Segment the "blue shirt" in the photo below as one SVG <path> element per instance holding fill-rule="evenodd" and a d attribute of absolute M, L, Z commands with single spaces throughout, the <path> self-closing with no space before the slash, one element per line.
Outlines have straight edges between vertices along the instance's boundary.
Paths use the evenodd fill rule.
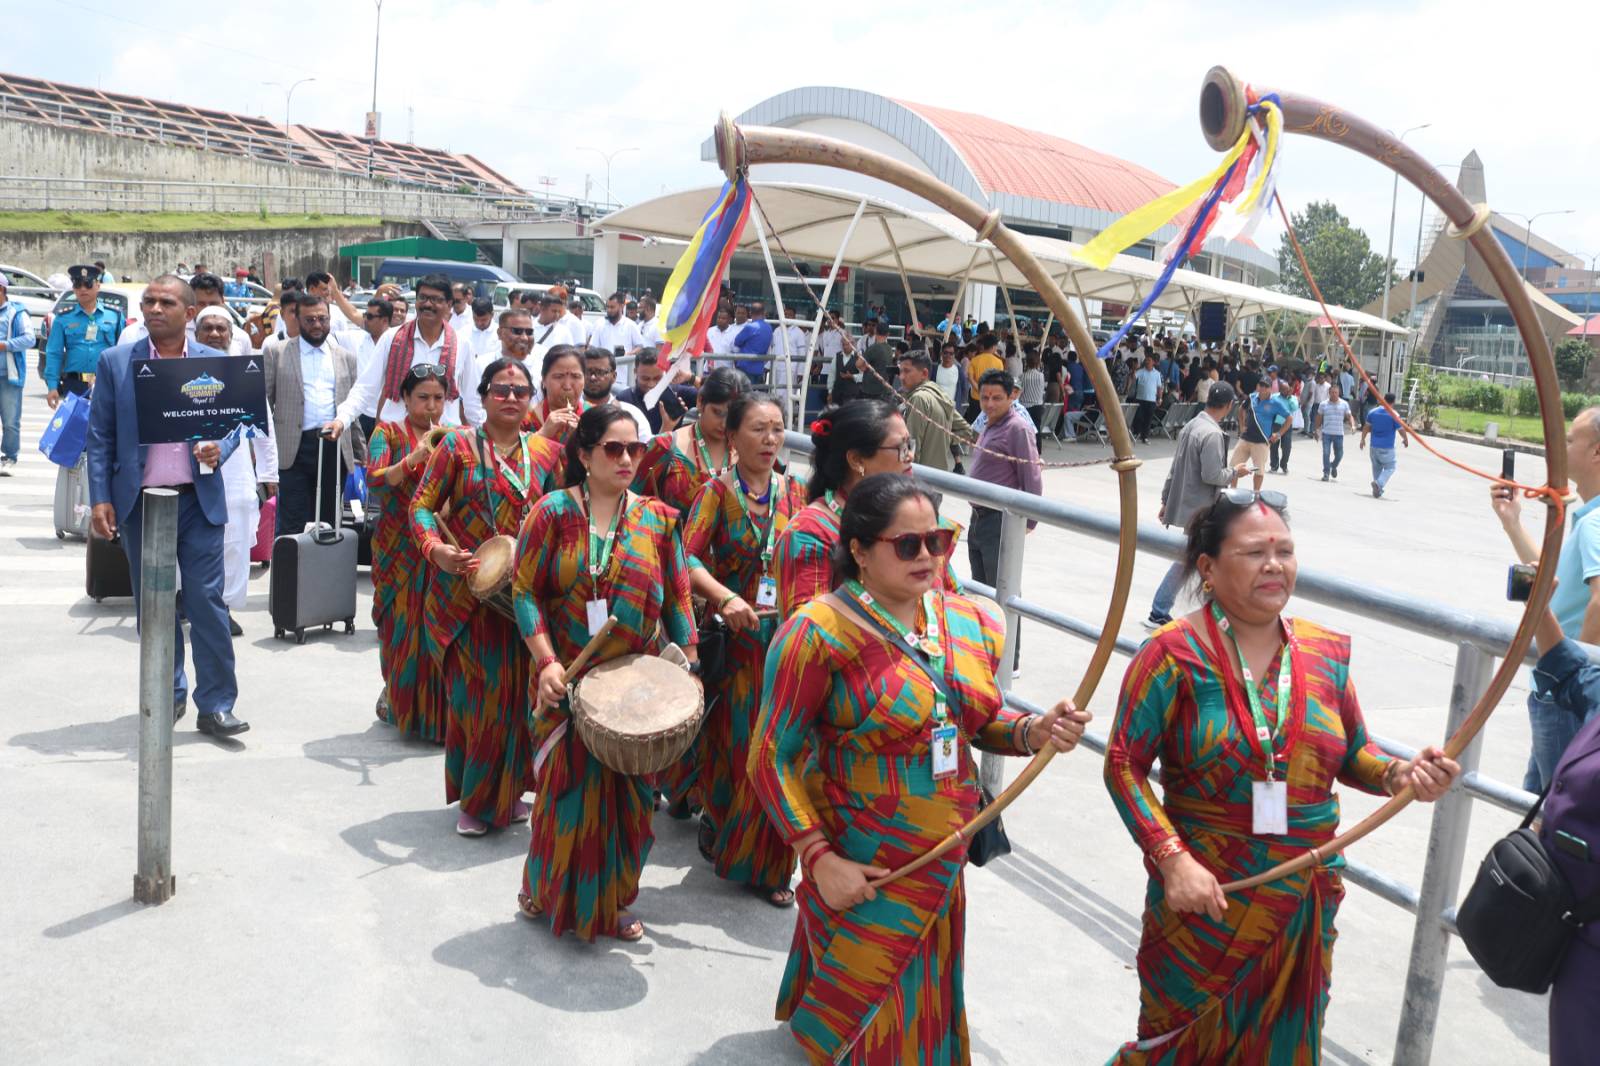
<path fill-rule="evenodd" d="M 1067 364 L 1068 381 L 1074 391 L 1068 399 L 1067 406 L 1068 410 L 1078 410 L 1082 408 L 1088 395 L 1092 394 L 1093 390 L 1089 382 L 1087 373 L 1080 361 Z"/>
<path fill-rule="evenodd" d="M 735 353 L 758 355 L 765 355 L 769 354 L 773 333 L 772 325 L 763 318 L 749 321 L 734 338 L 733 349 Z M 750 376 L 763 376 L 767 366 L 766 362 L 748 361 L 736 361 L 735 366 Z"/>
<path fill-rule="evenodd" d="M 1163 379 L 1161 372 L 1155 368 L 1137 370 L 1134 376 L 1135 390 L 1135 397 L 1138 401 L 1149 402 L 1155 402 L 1158 398 Z"/>
<path fill-rule="evenodd" d="M 1244 440 L 1255 443 L 1266 443 L 1268 439 L 1286 419 L 1287 415 L 1277 396 L 1269 396 L 1264 400 L 1258 395 L 1251 395 L 1250 400 L 1250 409 L 1252 417 L 1242 426 L 1242 435 Z"/>
<path fill-rule="evenodd" d="M 123 315 L 114 308 L 98 302 L 94 314 L 86 313 L 75 300 L 66 310 L 55 316 L 47 344 L 44 372 L 45 386 L 50 390 L 58 390 L 62 373 L 93 374 L 96 370 L 101 352 L 116 345 L 125 324 Z"/>
<path fill-rule="evenodd" d="M 1010 411 L 1022 417 L 1028 423 L 1032 424 L 1032 418 L 1026 407 L 1021 405 L 1020 398 L 1012 401 Z M 974 433 L 981 434 L 988 424 L 987 413 L 980 412 L 971 424 Z"/>
<path fill-rule="evenodd" d="M 1549 605 L 1567 637 L 1576 639 L 1580 633 L 1590 597 L 1589 580 L 1600 576 L 1600 509 L 1600 496 L 1595 496 L 1573 511 L 1570 534 L 1563 540 L 1557 566 L 1557 586 Z"/>
<path fill-rule="evenodd" d="M 26 310 L 16 301 L 9 300 L 0 306 L 0 352 L 6 355 L 9 364 L 0 369 L 0 382 L 11 380 L 22 382 L 25 375 L 25 352 L 34 346 L 36 337 Z"/>
<path fill-rule="evenodd" d="M 1395 445 L 1396 434 L 1400 423 L 1384 408 L 1379 407 L 1367 412 L 1366 421 L 1370 428 L 1371 441 L 1374 448 L 1392 449 Z"/>

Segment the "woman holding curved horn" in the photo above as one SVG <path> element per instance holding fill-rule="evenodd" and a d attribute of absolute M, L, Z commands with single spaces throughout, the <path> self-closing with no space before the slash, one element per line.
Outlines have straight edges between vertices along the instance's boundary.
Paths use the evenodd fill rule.
<path fill-rule="evenodd" d="M 1459 772 L 1459 765 L 1431 746 L 1409 762 L 1388 757 L 1369 739 L 1350 675 L 1350 638 L 1282 613 L 1293 592 L 1297 566 L 1281 493 L 1233 489 L 1194 516 L 1189 527 L 1185 568 L 1202 581 L 1203 606 L 1156 631 L 1128 666 L 1106 753 L 1105 779 L 1115 805 L 1144 854 L 1150 879 L 1138 962 L 1142 1001 L 1136 1041 L 1123 1045 L 1112 1063 L 1178 1065 L 1219 1062 L 1317 1062 L 1330 981 L 1335 914 L 1342 896 L 1341 857 L 1243 892 L 1224 896 L 1221 883 L 1249 877 L 1333 838 L 1339 820 L 1335 781 L 1381 796 L 1409 787 L 1425 802 L 1443 795 Z M 1161 760 L 1162 799 L 1152 789 L 1151 765 Z"/>
<path fill-rule="evenodd" d="M 541 377 L 538 400 L 529 407 L 522 426 L 524 430 L 537 431 L 541 437 L 563 443 L 580 416 L 589 406 L 583 395 L 584 370 L 580 348 L 570 345 L 555 345 L 544 354 L 541 365 Z"/>
<path fill-rule="evenodd" d="M 866 398 L 827 408 L 811 424 L 810 433 L 814 448 L 807 494 L 809 503 L 784 530 L 776 549 L 780 616 L 787 618 L 802 605 L 833 589 L 833 555 L 839 542 L 840 515 L 851 490 L 862 478 L 879 473 L 912 473 L 913 438 L 902 416 L 888 403 Z M 962 585 L 949 563 L 939 572 L 942 590 L 959 593 Z M 961 525 L 941 516 L 940 525 L 953 533 L 952 544 L 959 539 Z"/>
<path fill-rule="evenodd" d="M 570 664 L 608 616 L 618 619 L 592 661 L 659 651 L 658 638 L 679 645 L 693 662 L 696 636 L 690 606 L 688 567 L 675 531 L 676 513 L 662 503 L 628 491 L 644 448 L 630 414 L 612 404 L 586 410 L 566 444 L 567 489 L 547 495 L 531 510 L 520 532 L 513 589 L 518 628 L 533 658 L 537 708 L 532 725 L 536 786 L 531 843 L 517 904 L 525 917 L 548 918 L 556 936 L 570 929 L 587 941 L 604 934 L 631 941 L 643 936 L 643 925 L 627 911 L 637 895 L 641 868 L 652 841 L 653 789 L 648 779 L 616 773 L 592 756 L 570 723 L 564 662 Z"/>
<path fill-rule="evenodd" d="M 968 600 L 937 588 L 954 537 L 939 524 L 932 497 L 909 476 L 879 473 L 858 482 L 842 510 L 835 590 L 807 603 L 782 626 L 773 642 L 749 766 L 750 777 L 774 825 L 802 857 L 798 922 L 776 1010 L 813 1061 L 865 1064 L 964 1063 L 970 1060 L 963 991 L 965 844 L 877 890 L 868 881 L 921 856 L 976 816 L 979 795 L 974 749 L 1026 756 L 1048 743 L 1061 752 L 1074 748 L 1090 718 L 1064 700 L 1043 717 L 1005 710 L 996 680 L 1004 629 Z"/>
<path fill-rule="evenodd" d="M 744 883 L 775 906 L 788 907 L 795 899 L 789 885 L 796 857 L 765 817 L 746 775 L 746 759 L 758 707 L 767 652 L 778 618 L 776 542 L 791 518 L 805 506 L 799 484 L 774 469 L 784 438 L 782 409 L 768 397 L 745 393 L 730 403 L 726 421 L 728 443 L 735 457 L 732 467 L 702 487 L 684 518 L 682 537 L 691 572 L 691 587 L 728 626 L 723 677 L 714 680 L 705 721 L 695 751 L 699 769 L 698 791 L 702 803 L 699 846 L 720 877 Z"/>
<path fill-rule="evenodd" d="M 410 532 L 410 508 L 414 492 L 437 442 L 437 424 L 442 413 L 449 384 L 443 368 L 432 364 L 413 365 L 401 383 L 400 394 L 407 416 L 404 422 L 379 422 L 371 437 L 366 481 L 379 508 L 372 538 L 373 618 L 379 637 L 381 670 L 385 688 L 379 716 L 406 736 L 442 743 L 444 739 L 444 697 L 437 673 L 423 646 L 423 614 L 432 573 Z"/>
<path fill-rule="evenodd" d="M 482 428 L 454 427 L 434 451 L 411 502 L 411 535 L 437 571 L 425 612 L 426 640 L 442 675 L 449 705 L 445 741 L 446 803 L 460 801 L 457 833 L 474 837 L 527 816 L 529 808 L 520 798 L 531 785 L 531 758 L 527 726 L 528 663 L 514 623 L 476 598 L 465 579 L 475 565 L 472 551 L 496 535 L 515 536 L 528 509 L 555 484 L 562 453 L 553 441 L 521 430 L 532 393 L 531 374 L 521 361 L 501 358 L 486 366 L 478 387 L 487 415 Z M 439 514 L 448 505 L 447 538 Z"/>
<path fill-rule="evenodd" d="M 706 483 L 728 471 L 734 460 L 734 452 L 726 434 L 726 421 L 729 405 L 740 396 L 751 392 L 751 384 L 744 373 L 732 367 L 720 367 L 707 374 L 698 391 L 695 421 L 653 438 L 636 474 L 633 491 L 653 496 L 681 512 L 687 511 L 699 491 Z"/>

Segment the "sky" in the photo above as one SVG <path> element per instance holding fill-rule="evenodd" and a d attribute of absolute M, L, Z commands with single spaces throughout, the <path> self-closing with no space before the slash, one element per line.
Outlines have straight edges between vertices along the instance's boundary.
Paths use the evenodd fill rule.
<path fill-rule="evenodd" d="M 1522 4 L 1468 0 L 1286 4 L 994 0 L 982 6 L 948 0 L 885 0 L 855 5 L 644 3 L 627 0 L 580 6 L 507 0 L 383 0 L 377 98 L 385 137 L 473 154 L 528 189 L 604 197 L 609 152 L 611 197 L 624 203 L 721 179 L 698 150 L 721 110 L 737 113 L 780 91 L 804 85 L 840 85 L 1003 119 L 1136 162 L 1181 185 L 1216 165 L 1195 120 L 1199 84 L 1210 65 L 1224 63 L 1244 80 L 1320 98 L 1396 131 L 1428 123 L 1406 139 L 1436 163 L 1454 164 L 1475 148 L 1484 161 L 1490 204 L 1503 213 L 1573 212 L 1539 218 L 1534 231 L 1572 252 L 1600 253 L 1600 125 L 1593 48 L 1600 35 L 1600 5 L 1591 0 L 1544 0 Z M 372 96 L 374 0 L 327 0 L 317 5 L 104 0 L 0 0 L 5 71 L 284 120 L 287 84 L 305 78 L 292 97 L 292 121 L 360 133 Z M 1295 137 L 1282 160 L 1279 191 L 1291 211 L 1314 199 L 1333 199 L 1382 252 L 1389 230 L 1391 176 L 1376 165 L 1334 146 Z M 1403 270 L 1414 258 L 1420 194 L 1400 190 L 1394 255 Z M 1278 230 L 1262 228 L 1256 243 L 1275 250 Z"/>

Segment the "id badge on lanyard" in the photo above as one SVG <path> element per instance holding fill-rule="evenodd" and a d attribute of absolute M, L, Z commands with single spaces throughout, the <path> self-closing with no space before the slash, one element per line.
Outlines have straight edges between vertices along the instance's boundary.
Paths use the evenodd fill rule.
<path fill-rule="evenodd" d="M 1282 835 L 1288 833 L 1287 786 L 1285 781 L 1275 778 L 1268 781 L 1252 781 L 1252 833 L 1256 835 Z"/>
<path fill-rule="evenodd" d="M 956 727 L 948 720 L 943 696 L 936 696 L 934 717 L 931 732 L 932 764 L 932 777 L 936 780 L 947 779 L 956 775 L 960 767 L 959 733 Z"/>
<path fill-rule="evenodd" d="M 607 599 L 602 597 L 586 601 L 586 611 L 588 631 L 591 637 L 598 635 L 609 618 L 609 608 Z"/>
<path fill-rule="evenodd" d="M 775 608 L 777 604 L 777 584 L 775 578 L 764 574 L 759 578 L 756 597 L 756 606 L 764 608 Z"/>

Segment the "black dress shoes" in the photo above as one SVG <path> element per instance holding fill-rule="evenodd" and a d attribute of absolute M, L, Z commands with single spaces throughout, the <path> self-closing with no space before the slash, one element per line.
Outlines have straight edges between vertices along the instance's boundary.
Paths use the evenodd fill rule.
<path fill-rule="evenodd" d="M 217 737 L 230 737 L 249 730 L 249 724 L 235 717 L 231 712 L 225 712 L 200 716 L 197 721 L 197 730 Z"/>
<path fill-rule="evenodd" d="M 181 720 L 186 715 L 187 709 L 187 702 L 185 698 L 184 700 L 178 701 L 175 707 L 173 719 L 175 723 Z"/>
<path fill-rule="evenodd" d="M 241 626 L 233 617 L 229 612 L 228 619 L 229 628 L 231 636 L 236 637 L 242 636 L 244 632 Z"/>

